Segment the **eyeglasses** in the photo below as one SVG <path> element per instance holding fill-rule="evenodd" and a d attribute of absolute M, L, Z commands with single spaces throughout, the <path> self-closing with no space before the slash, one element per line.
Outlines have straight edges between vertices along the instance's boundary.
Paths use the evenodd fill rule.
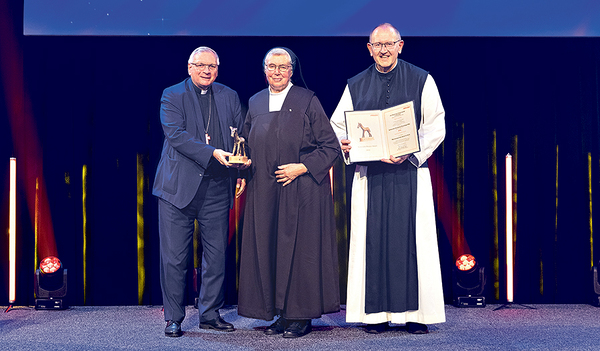
<path fill-rule="evenodd" d="M 204 71 L 205 68 L 208 68 L 211 72 L 215 71 L 218 67 L 217 65 L 213 64 L 194 63 L 191 62 L 190 64 L 194 66 L 200 70 L 200 71 Z"/>
<path fill-rule="evenodd" d="M 378 51 L 382 49 L 383 48 L 390 49 L 396 45 L 397 43 L 403 41 L 401 40 L 396 40 L 398 41 L 382 43 L 378 42 L 374 43 L 369 43 L 373 49 Z"/>
<path fill-rule="evenodd" d="M 291 66 L 287 65 L 282 65 L 278 66 L 274 64 L 270 64 L 266 66 L 266 69 L 269 71 L 274 71 L 279 68 L 279 72 L 283 73 L 287 73 L 290 70 Z"/>

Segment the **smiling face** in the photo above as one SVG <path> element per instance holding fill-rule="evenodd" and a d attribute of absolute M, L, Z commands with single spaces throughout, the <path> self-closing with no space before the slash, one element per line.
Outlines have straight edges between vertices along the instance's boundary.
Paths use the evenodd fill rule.
<path fill-rule="evenodd" d="M 283 91 L 288 85 L 291 77 L 293 73 L 291 68 L 291 64 L 288 56 L 286 55 L 275 54 L 269 57 L 265 62 L 265 66 L 264 71 L 271 90 L 272 92 L 277 93 Z M 289 69 L 285 72 L 280 72 L 282 71 L 278 68 L 282 66 L 288 66 Z M 266 68 L 273 65 L 275 65 L 277 68 L 271 71 Z"/>
<path fill-rule="evenodd" d="M 193 56 L 193 63 L 188 63 L 188 72 L 194 84 L 201 89 L 206 90 L 214 82 L 218 75 L 218 64 L 216 55 L 209 51 L 203 51 Z M 197 67 L 202 63 L 203 68 Z M 212 70 L 210 67 L 217 67 Z"/>
<path fill-rule="evenodd" d="M 403 42 L 393 27 L 387 25 L 383 25 L 376 28 L 372 33 L 370 37 L 370 43 L 367 44 L 369 51 L 375 62 L 378 70 L 382 72 L 388 72 L 395 67 L 399 53 L 401 52 L 403 46 Z M 375 48 L 373 44 L 380 44 L 379 48 Z M 389 44 L 394 43 L 391 45 L 381 45 L 381 44 Z"/>

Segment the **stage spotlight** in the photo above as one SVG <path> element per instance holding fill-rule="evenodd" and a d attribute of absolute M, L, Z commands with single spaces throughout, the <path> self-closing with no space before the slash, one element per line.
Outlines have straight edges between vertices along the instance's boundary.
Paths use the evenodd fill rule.
<path fill-rule="evenodd" d="M 486 307 L 485 298 L 483 295 L 486 281 L 484 267 L 480 267 L 474 257 L 469 254 L 462 254 L 456 261 L 453 270 L 453 302 L 456 307 Z"/>
<path fill-rule="evenodd" d="M 593 266 L 592 270 L 593 290 L 592 305 L 597 306 L 595 307 L 600 307 L 600 289 L 599 268 L 600 262 L 598 262 L 598 264 Z"/>
<path fill-rule="evenodd" d="M 67 309 L 66 299 L 67 291 L 67 269 L 64 269 L 60 260 L 52 255 L 43 259 L 40 263 L 40 267 L 36 270 L 35 277 L 35 309 L 40 310 L 46 310 Z"/>

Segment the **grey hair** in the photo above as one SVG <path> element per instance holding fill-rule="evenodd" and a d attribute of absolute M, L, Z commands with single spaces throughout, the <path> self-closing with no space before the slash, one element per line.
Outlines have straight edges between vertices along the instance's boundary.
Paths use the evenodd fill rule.
<path fill-rule="evenodd" d="M 372 36 L 374 32 L 378 29 L 383 28 L 391 28 L 395 33 L 399 41 L 400 39 L 401 41 L 401 36 L 399 32 L 394 26 L 389 23 L 384 23 L 377 26 L 377 27 L 373 29 L 369 37 L 369 42 L 372 42 Z"/>
<path fill-rule="evenodd" d="M 188 60 L 188 63 L 192 63 L 194 61 L 194 57 L 197 55 L 202 53 L 203 52 L 209 52 L 215 55 L 215 56 L 217 60 L 217 65 L 220 65 L 220 62 L 218 54 L 212 49 L 208 47 L 204 46 L 203 46 L 196 48 L 191 54 Z"/>
<path fill-rule="evenodd" d="M 285 49 L 279 48 L 273 48 L 266 54 L 264 59 L 263 62 L 263 66 L 265 66 L 268 59 L 269 59 L 273 56 L 278 55 L 283 55 L 287 57 L 292 67 L 292 73 L 293 71 L 293 67 L 295 66 L 295 62 L 293 62 L 290 54 Z"/>

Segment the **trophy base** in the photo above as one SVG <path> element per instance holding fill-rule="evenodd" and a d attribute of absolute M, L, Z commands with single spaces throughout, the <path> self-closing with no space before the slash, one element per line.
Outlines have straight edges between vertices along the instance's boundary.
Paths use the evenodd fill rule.
<path fill-rule="evenodd" d="M 366 137 L 358 139 L 360 140 L 360 142 L 366 141 L 370 141 L 376 139 L 373 137 Z"/>
<path fill-rule="evenodd" d="M 248 161 L 248 157 L 246 156 L 229 156 L 229 163 L 233 163 L 240 164 L 246 163 Z"/>

